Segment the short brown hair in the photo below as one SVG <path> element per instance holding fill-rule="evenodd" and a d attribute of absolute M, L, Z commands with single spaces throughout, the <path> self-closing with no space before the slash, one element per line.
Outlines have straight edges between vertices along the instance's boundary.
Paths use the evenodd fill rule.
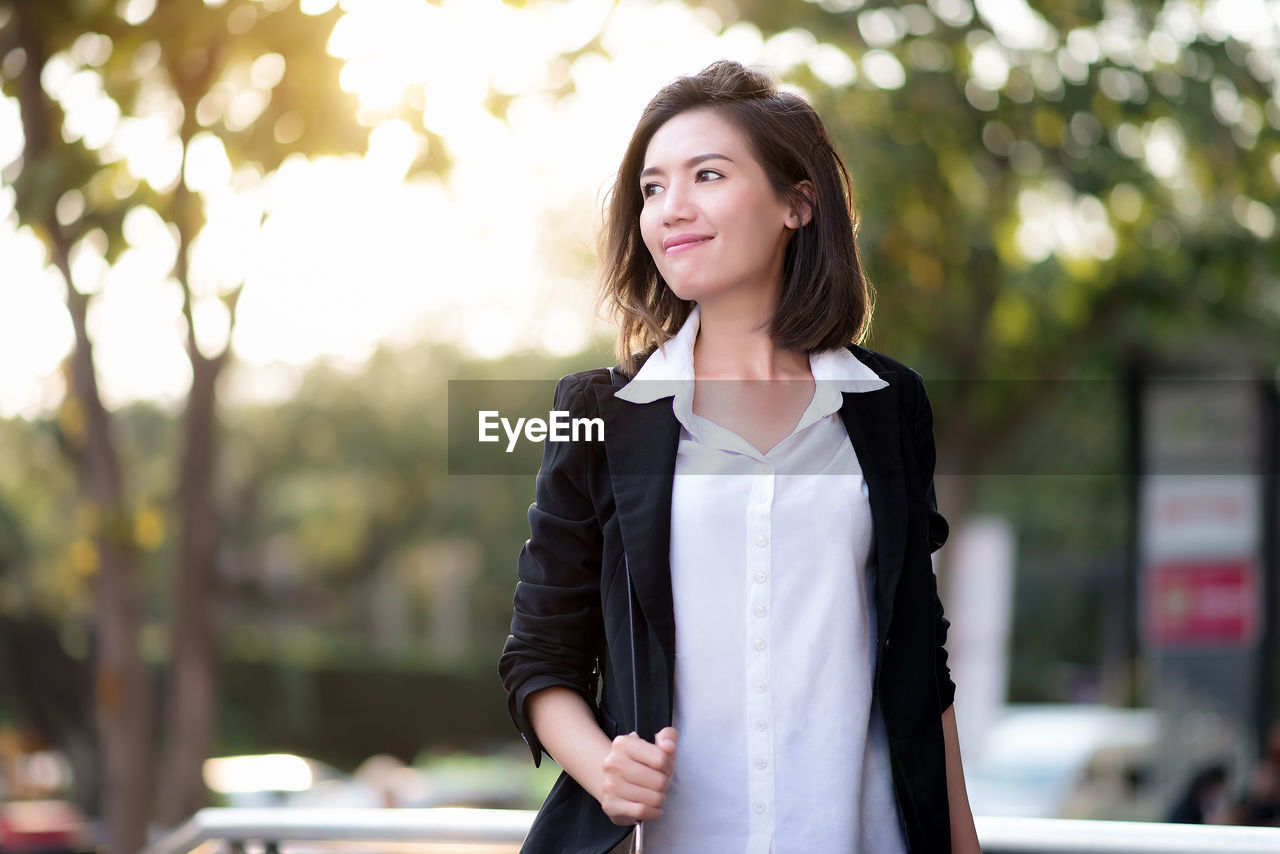
<path fill-rule="evenodd" d="M 807 179 L 814 186 L 813 215 L 790 239 L 784 257 L 781 299 L 770 325 L 770 335 L 780 347 L 810 352 L 837 348 L 863 339 L 869 330 L 873 292 L 861 266 L 855 239 L 858 224 L 849 174 L 813 107 L 800 96 L 780 91 L 774 79 L 764 72 L 729 60 L 718 60 L 692 76 L 681 76 L 660 90 L 644 109 L 604 204 L 604 226 L 598 243 L 602 264 L 597 303 L 618 321 L 617 355 L 623 372 L 634 375 L 638 356 L 649 352 L 676 334 L 692 310 L 693 302 L 678 298 L 665 283 L 643 241 L 638 223 L 643 201 L 638 178 L 651 137 L 672 117 L 689 110 L 708 107 L 735 124 L 745 135 L 780 200 L 800 203 L 796 183 Z"/>

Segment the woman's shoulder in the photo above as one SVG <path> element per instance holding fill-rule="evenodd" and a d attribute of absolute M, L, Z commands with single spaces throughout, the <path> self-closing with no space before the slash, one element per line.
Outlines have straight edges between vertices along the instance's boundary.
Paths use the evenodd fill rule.
<path fill-rule="evenodd" d="M 878 373 L 891 372 L 899 373 L 923 386 L 923 376 L 905 363 L 878 351 L 856 344 L 849 344 L 845 347 L 858 359 Z"/>
<path fill-rule="evenodd" d="M 560 383 L 568 383 L 584 388 L 592 384 L 613 385 L 622 385 L 634 378 L 647 359 L 658 350 L 656 346 L 649 350 L 635 356 L 635 370 L 629 373 L 620 365 L 589 369 L 569 374 L 561 378 Z"/>
<path fill-rule="evenodd" d="M 564 375 L 557 381 L 554 397 L 558 406 L 570 409 L 581 408 L 595 410 L 597 394 L 592 393 L 593 387 L 604 391 L 624 385 L 631 377 L 623 373 L 616 367 L 601 367 L 583 370 Z"/>

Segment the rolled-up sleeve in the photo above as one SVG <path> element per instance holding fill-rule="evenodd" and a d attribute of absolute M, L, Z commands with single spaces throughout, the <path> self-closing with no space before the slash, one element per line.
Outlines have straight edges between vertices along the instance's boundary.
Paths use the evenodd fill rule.
<path fill-rule="evenodd" d="M 934 485 L 934 473 L 936 462 L 936 451 L 933 430 L 933 413 L 922 378 L 916 373 L 917 394 L 914 433 L 915 450 L 927 506 L 929 547 L 931 553 L 941 548 L 948 538 L 949 528 L 947 520 L 938 510 Z M 942 712 L 954 703 L 956 686 L 951 677 L 945 645 L 950 624 L 944 613 L 943 605 L 937 593 L 936 577 L 933 580 L 936 621 L 936 658 L 935 665 L 937 684 Z"/>
<path fill-rule="evenodd" d="M 587 488 L 588 458 L 587 442 L 546 442 L 536 483 L 535 502 L 529 509 L 530 536 L 519 554 L 511 631 L 499 661 L 499 674 L 507 691 L 510 716 L 532 751 L 535 766 L 540 764 L 543 748 L 531 726 L 525 708 L 530 694 L 557 685 L 577 691 L 590 703 L 594 658 L 603 629 L 600 602 L 601 535 L 595 509 Z M 574 417 L 589 417 L 584 384 L 571 374 L 558 381 L 553 407 Z"/>

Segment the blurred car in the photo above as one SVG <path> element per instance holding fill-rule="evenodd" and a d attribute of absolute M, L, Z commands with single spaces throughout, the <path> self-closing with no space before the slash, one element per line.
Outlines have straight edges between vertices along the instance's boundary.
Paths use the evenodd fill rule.
<path fill-rule="evenodd" d="M 1153 710 L 1060 704 L 1009 706 L 987 734 L 975 758 L 965 761 L 965 779 L 971 806 L 975 815 L 1131 819 L 1155 818 L 1161 805 L 1147 783 L 1165 728 L 1161 715 Z"/>
<path fill-rule="evenodd" d="M 0 804 L 0 851 L 4 854 L 59 854 L 85 850 L 84 819 L 74 805 L 63 800 L 45 800 L 15 801 Z"/>
<path fill-rule="evenodd" d="M 228 807 L 266 807 L 289 806 L 324 807 L 377 807 L 385 805 L 371 788 L 323 762 L 291 754 L 259 754 L 210 758 L 203 764 L 203 777 L 206 785 Z"/>

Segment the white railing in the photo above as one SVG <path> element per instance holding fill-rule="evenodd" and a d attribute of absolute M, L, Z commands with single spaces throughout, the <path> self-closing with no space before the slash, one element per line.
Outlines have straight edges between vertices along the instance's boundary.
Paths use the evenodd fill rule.
<path fill-rule="evenodd" d="M 1280 854 L 1280 828 L 1236 827 L 1138 822 L 1032 818 L 978 817 L 975 821 L 984 854 Z"/>
<path fill-rule="evenodd" d="M 534 811 L 448 808 L 416 809 L 209 808 L 198 811 L 188 822 L 149 846 L 144 854 L 187 854 L 209 843 L 318 843 L 335 842 L 390 843 L 432 843 L 464 846 L 508 844 L 514 852 L 524 838 L 535 815 Z"/>
<path fill-rule="evenodd" d="M 144 854 L 187 854 L 207 845 L 212 851 L 229 851 L 242 845 L 249 851 L 290 843 L 371 843 L 422 844 L 422 850 L 445 851 L 450 844 L 460 852 L 479 850 L 478 846 L 506 846 L 514 852 L 525 836 L 535 813 L 530 811 L 443 808 L 431 809 L 332 809 L 278 808 L 270 809 L 202 809 L 184 825 L 149 846 Z M 975 819 L 984 854 L 1277 854 L 1280 850 L 1280 828 L 1228 827 L 1132 822 L 1015 818 L 980 816 Z"/>

